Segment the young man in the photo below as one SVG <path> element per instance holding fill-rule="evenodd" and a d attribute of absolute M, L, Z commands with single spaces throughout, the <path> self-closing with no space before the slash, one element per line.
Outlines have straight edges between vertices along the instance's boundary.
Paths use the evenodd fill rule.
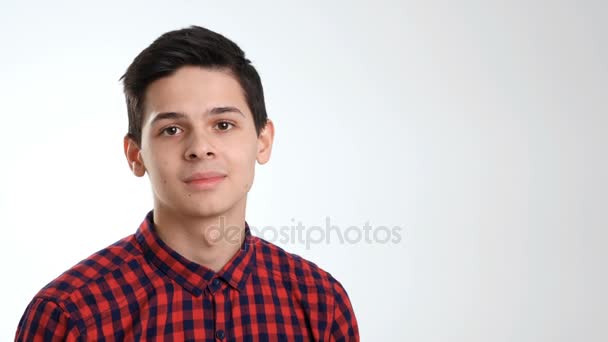
<path fill-rule="evenodd" d="M 255 163 L 264 164 L 270 159 L 274 133 L 273 122 L 267 118 L 261 81 L 255 69 L 236 44 L 219 34 L 197 26 L 165 33 L 138 55 L 122 77 L 128 110 L 129 130 L 124 139 L 124 151 L 132 172 L 139 177 L 148 175 L 153 191 L 154 205 L 135 233 L 85 259 L 44 287 L 32 300 L 18 325 L 16 340 L 75 341 L 358 341 L 358 326 L 346 291 L 337 280 L 314 264 L 252 235 L 245 219 L 247 194 L 253 182 Z"/>

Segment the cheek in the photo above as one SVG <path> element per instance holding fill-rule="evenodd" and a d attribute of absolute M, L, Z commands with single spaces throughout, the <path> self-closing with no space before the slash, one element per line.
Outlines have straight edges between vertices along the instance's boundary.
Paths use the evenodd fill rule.
<path fill-rule="evenodd" d="M 168 178 L 175 174 L 175 172 L 172 168 L 173 163 L 172 163 L 167 160 L 159 160 L 158 163 L 158 167 L 157 172 L 159 180 L 163 186 L 168 184 Z"/>
<path fill-rule="evenodd" d="M 167 184 L 169 176 L 174 173 L 173 166 L 176 165 L 175 161 L 172 161 L 167 157 L 171 155 L 165 151 L 158 150 L 153 153 L 147 153 L 144 157 L 146 161 L 146 167 L 149 173 L 158 183 L 163 185 Z"/>
<path fill-rule="evenodd" d="M 256 150 L 252 148 L 247 149 L 241 149 L 236 153 L 232 154 L 231 166 L 236 173 L 238 173 L 240 179 L 244 182 L 248 184 L 252 182 L 253 175 L 255 170 L 256 156 Z"/>

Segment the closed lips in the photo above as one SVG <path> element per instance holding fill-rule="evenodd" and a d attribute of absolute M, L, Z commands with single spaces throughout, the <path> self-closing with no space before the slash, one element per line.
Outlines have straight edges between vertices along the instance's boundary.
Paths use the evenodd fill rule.
<path fill-rule="evenodd" d="M 186 178 L 185 182 L 189 182 L 200 181 L 216 179 L 225 177 L 226 175 L 223 173 L 215 171 L 209 171 L 207 172 L 197 172 Z"/>

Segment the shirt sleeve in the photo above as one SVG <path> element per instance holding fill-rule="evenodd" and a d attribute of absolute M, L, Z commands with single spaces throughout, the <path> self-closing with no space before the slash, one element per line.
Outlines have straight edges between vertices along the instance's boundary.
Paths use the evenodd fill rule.
<path fill-rule="evenodd" d="M 56 303 L 47 299 L 38 297 L 32 300 L 26 309 L 18 325 L 15 341 L 66 341 L 68 329 L 69 315 L 62 310 Z"/>
<path fill-rule="evenodd" d="M 333 322 L 331 326 L 331 336 L 330 341 L 346 341 L 350 342 L 352 341 L 359 342 L 359 337 L 358 324 L 349 298 L 343 286 L 338 281 L 334 281 L 334 297 L 335 295 L 334 307 Z"/>

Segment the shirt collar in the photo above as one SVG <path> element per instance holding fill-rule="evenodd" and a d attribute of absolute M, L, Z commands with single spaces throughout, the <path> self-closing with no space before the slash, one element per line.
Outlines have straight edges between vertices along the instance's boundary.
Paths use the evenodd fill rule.
<path fill-rule="evenodd" d="M 150 210 L 134 235 L 142 248 L 145 258 L 152 263 L 169 277 L 194 295 L 198 297 L 214 278 L 221 278 L 234 288 L 240 291 L 243 287 L 253 267 L 255 250 L 254 238 L 246 221 L 245 224 L 245 238 L 240 248 L 237 252 L 220 271 L 216 272 L 204 266 L 185 258 L 162 241 L 155 230 L 153 218 L 153 210 Z"/>

